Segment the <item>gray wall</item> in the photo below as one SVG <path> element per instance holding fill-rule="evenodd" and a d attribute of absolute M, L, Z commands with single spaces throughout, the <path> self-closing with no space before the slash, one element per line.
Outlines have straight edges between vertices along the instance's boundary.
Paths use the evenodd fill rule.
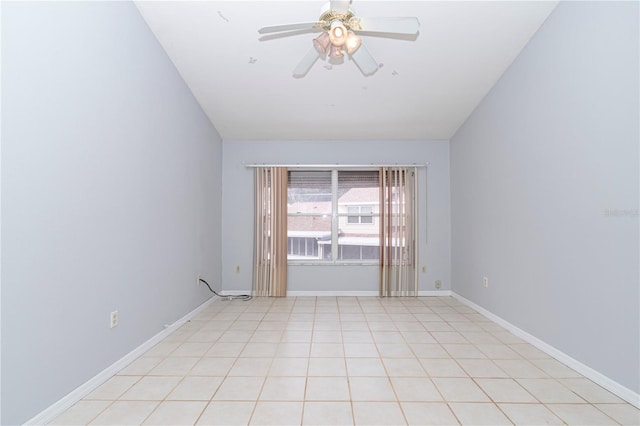
<path fill-rule="evenodd" d="M 474 113 L 451 140 L 452 244 L 452 290 L 632 390 L 639 393 L 639 240 L 638 195 L 639 191 L 638 2 L 562 2 Z M 482 277 L 489 277 L 489 288 L 483 288 Z"/>
<path fill-rule="evenodd" d="M 427 169 L 420 169 L 419 199 L 426 204 L 419 226 L 421 245 L 419 256 L 421 266 L 426 266 L 426 273 L 419 273 L 419 290 L 434 290 L 434 280 L 442 280 L 442 290 L 450 289 L 450 248 L 449 145 L 447 141 L 408 141 L 378 142 L 362 141 L 225 141 L 223 145 L 224 160 L 223 171 L 223 256 L 222 289 L 230 291 L 251 290 L 253 251 L 253 169 L 246 168 L 243 164 L 260 163 L 293 164 L 313 164 L 430 163 Z M 289 266 L 288 291 L 378 291 L 378 266 L 331 266 Z M 235 271 L 240 265 L 240 273 Z"/>
<path fill-rule="evenodd" d="M 221 140 L 131 2 L 59 2 L 23 3 L 3 2 L 2 17 L 2 424 L 19 424 L 31 418 L 91 378 L 209 298 L 210 293 L 196 284 L 197 273 L 219 280 L 221 252 Z M 119 310 L 120 326 L 109 329 L 110 311 Z"/>

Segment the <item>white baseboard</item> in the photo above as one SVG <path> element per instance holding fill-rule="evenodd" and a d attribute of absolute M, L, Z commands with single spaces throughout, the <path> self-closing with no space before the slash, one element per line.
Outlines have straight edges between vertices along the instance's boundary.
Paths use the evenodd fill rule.
<path fill-rule="evenodd" d="M 218 292 L 218 293 L 223 296 L 233 296 L 246 295 L 250 295 L 255 296 L 255 292 L 251 290 L 222 290 Z"/>
<path fill-rule="evenodd" d="M 217 299 L 214 295 L 195 309 L 161 331 L 122 358 L 111 365 L 52 405 L 23 424 L 27 425 L 40 425 L 47 424 L 90 393 L 117 373 L 180 327 Z"/>
<path fill-rule="evenodd" d="M 337 297 L 341 296 L 346 297 L 365 297 L 378 296 L 379 292 L 377 291 L 287 291 L 287 296 L 291 296 L 293 297 L 298 296 L 302 297 L 307 296 L 318 296 Z"/>
<path fill-rule="evenodd" d="M 452 296 L 452 291 L 450 290 L 422 290 L 418 291 L 418 296 L 437 297 L 441 297 Z"/>
<path fill-rule="evenodd" d="M 477 311 L 481 314 L 542 351 L 614 394 L 638 408 L 640 408 L 640 394 L 637 393 L 573 358 L 561 351 L 496 315 L 458 294 L 453 291 L 452 296 L 463 303 Z"/>
<path fill-rule="evenodd" d="M 377 291 L 287 291 L 287 296 L 294 297 L 309 297 L 316 296 L 337 297 L 341 296 L 346 297 L 377 297 L 380 293 Z M 429 290 L 422 290 L 418 292 L 418 296 L 451 296 L 452 292 L 449 290 L 437 290 L 433 291 Z M 234 290 L 224 290 L 219 293 L 225 296 L 239 295 L 252 293 L 250 291 Z"/>
<path fill-rule="evenodd" d="M 287 297 L 301 297 L 324 296 L 328 297 L 347 296 L 378 296 L 378 291 L 287 291 Z M 219 293 L 224 296 L 232 296 L 252 293 L 255 296 L 255 292 L 244 290 L 223 290 Z"/>

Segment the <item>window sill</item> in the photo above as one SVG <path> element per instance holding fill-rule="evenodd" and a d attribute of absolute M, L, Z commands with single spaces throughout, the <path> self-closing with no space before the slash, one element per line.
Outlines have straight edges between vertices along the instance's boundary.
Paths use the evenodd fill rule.
<path fill-rule="evenodd" d="M 322 262 L 300 261 L 288 261 L 288 266 L 374 266 L 376 267 L 380 265 L 378 261 L 371 262 L 355 261 L 342 261 L 332 262 L 326 261 Z"/>

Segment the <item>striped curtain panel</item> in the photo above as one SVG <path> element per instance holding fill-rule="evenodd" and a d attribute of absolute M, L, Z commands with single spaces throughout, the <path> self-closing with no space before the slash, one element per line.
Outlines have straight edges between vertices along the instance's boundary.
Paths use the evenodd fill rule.
<path fill-rule="evenodd" d="M 417 169 L 401 167 L 381 167 L 379 176 L 380 184 L 380 297 L 397 296 L 418 296 L 417 253 Z"/>
<path fill-rule="evenodd" d="M 286 296 L 287 284 L 287 169 L 280 167 L 262 167 L 255 170 L 255 226 L 254 249 L 254 290 L 256 296 Z"/>

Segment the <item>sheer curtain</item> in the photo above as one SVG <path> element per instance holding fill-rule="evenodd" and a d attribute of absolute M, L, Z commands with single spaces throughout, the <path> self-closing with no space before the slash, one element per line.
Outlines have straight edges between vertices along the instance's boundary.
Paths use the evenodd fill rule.
<path fill-rule="evenodd" d="M 416 261 L 417 257 L 417 212 L 416 207 L 417 169 L 401 167 L 381 167 L 380 173 L 380 296 L 418 296 L 418 278 Z"/>
<path fill-rule="evenodd" d="M 287 168 L 281 167 L 258 167 L 255 171 L 255 227 L 254 250 L 254 288 L 256 296 L 286 296 L 287 284 Z"/>

